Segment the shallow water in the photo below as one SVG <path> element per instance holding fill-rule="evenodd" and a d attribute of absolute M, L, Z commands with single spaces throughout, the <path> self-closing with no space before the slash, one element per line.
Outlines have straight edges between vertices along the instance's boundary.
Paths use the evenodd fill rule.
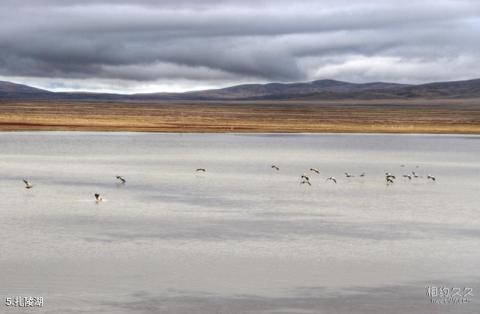
<path fill-rule="evenodd" d="M 46 304 L 35 313 L 423 313 L 471 313 L 480 307 L 480 225 L 479 210 L 480 136 L 397 135 L 275 135 L 28 132 L 24 133 L 0 133 L 0 298 L 0 309 L 19 314 L 23 309 L 2 306 L 6 297 L 25 296 L 43 296 Z M 432 305 L 425 293 L 426 286 L 472 287 L 474 296 L 465 304 Z M 398 176 L 395 183 L 387 187 L 383 176 L 386 170 Z M 312 187 L 299 184 L 301 173 L 310 173 Z M 400 176 L 413 170 L 423 177 L 409 180 Z M 22 178 L 28 178 L 35 187 L 29 191 L 23 187 Z M 116 182 L 115 175 L 123 175 L 128 180 L 124 186 Z M 100 193 L 106 200 L 101 203 L 95 203 L 93 193 Z M 338 184 L 324 181 L 328 176 L 336 176 Z M 194 169 L 206 167 L 207 173 L 196 174 Z M 424 177 L 429 174 L 437 176 L 435 183 Z M 320 174 L 308 172 L 310 167 L 319 168 Z M 347 171 L 357 176 L 349 179 L 342 174 Z M 270 168 L 273 163 L 281 167 L 278 173 Z"/>

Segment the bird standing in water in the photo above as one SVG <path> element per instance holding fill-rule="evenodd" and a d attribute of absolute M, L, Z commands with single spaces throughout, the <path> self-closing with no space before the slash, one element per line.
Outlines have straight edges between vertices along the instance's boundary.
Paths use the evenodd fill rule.
<path fill-rule="evenodd" d="M 100 202 L 104 201 L 103 200 L 103 198 L 99 195 L 101 194 L 95 193 L 94 195 L 97 203 Z"/>

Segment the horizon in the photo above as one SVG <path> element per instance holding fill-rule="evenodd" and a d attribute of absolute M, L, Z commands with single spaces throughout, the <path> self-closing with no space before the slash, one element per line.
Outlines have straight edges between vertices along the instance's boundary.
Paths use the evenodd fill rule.
<path fill-rule="evenodd" d="M 132 93 L 126 93 L 111 91 L 99 91 L 77 90 L 58 90 L 48 89 L 19 82 L 11 81 L 0 80 L 0 82 L 16 84 L 43 90 L 48 92 L 59 93 L 81 93 L 104 94 L 113 94 L 129 96 L 129 95 L 144 94 L 180 94 L 192 92 L 207 91 L 212 90 L 223 89 L 240 86 L 257 85 L 280 84 L 306 84 L 315 82 L 320 81 L 332 81 L 344 83 L 361 85 L 364 84 L 373 84 L 377 83 L 392 84 L 406 85 L 415 86 L 427 84 L 443 83 L 454 82 L 460 82 L 469 81 L 480 80 L 480 77 L 474 77 L 461 80 L 454 80 L 438 81 L 426 82 L 418 84 L 412 83 L 404 83 L 388 81 L 380 81 L 358 82 L 354 82 L 328 78 L 309 81 L 276 82 L 256 83 L 246 83 L 235 85 L 202 89 L 179 91 L 167 92 L 169 91 L 159 91 Z"/>
<path fill-rule="evenodd" d="M 466 0 L 452 2 L 425 0 L 407 4 L 390 1 L 371 0 L 353 3 L 346 1 L 303 1 L 292 4 L 286 1 L 253 1 L 213 0 L 201 2 L 190 0 L 155 2 L 143 0 L 132 3 L 122 0 L 92 0 L 81 2 L 73 0 L 44 0 L 27 3 L 5 0 L 0 3 L 0 79 L 54 91 L 123 93 L 180 92 L 222 88 L 249 83 L 292 82 L 305 82 L 328 78 L 359 83 L 379 81 L 418 84 L 433 82 L 465 80 L 480 73 L 480 48 L 477 38 L 480 31 L 480 3 Z"/>

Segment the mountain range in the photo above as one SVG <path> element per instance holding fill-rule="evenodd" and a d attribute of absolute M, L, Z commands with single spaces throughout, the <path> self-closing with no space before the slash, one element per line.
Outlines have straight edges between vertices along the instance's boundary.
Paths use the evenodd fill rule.
<path fill-rule="evenodd" d="M 423 98 L 480 98 L 480 79 L 422 84 L 403 84 L 379 82 L 367 83 L 353 83 L 326 79 L 309 82 L 291 83 L 245 84 L 224 88 L 178 93 L 117 94 L 81 92 L 55 92 L 10 82 L 0 81 L 0 100 L 63 100 L 108 101 L 154 101 L 177 100 L 199 101 L 204 100 L 327 100 L 354 99 L 400 99 Z"/>

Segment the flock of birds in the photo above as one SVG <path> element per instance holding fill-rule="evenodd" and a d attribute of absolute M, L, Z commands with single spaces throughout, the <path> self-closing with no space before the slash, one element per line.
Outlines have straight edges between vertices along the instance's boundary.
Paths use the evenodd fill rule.
<path fill-rule="evenodd" d="M 305 173 L 300 176 L 300 184 L 304 185 L 312 186 L 310 176 Z M 385 181 L 387 185 L 393 184 L 395 182 L 396 176 L 389 172 L 385 172 Z M 402 177 L 410 180 L 420 178 L 423 176 L 418 175 L 416 171 L 411 171 L 411 174 L 403 174 Z M 31 189 L 35 186 L 28 181 L 29 180 L 24 179 L 23 181 L 26 189 Z M 124 184 L 127 182 L 125 178 L 119 175 L 115 177 L 119 182 L 120 184 Z M 334 176 L 330 176 L 324 181 L 328 182 L 329 181 L 337 185 L 337 180 Z M 95 193 L 94 196 L 97 203 L 104 200 L 99 193 Z M 427 174 L 426 179 L 434 182 L 436 181 L 436 177 Z M 320 174 L 320 171 L 316 168 L 310 168 L 309 171 L 316 174 Z M 345 172 L 344 174 L 346 178 L 352 178 L 356 176 L 348 172 Z M 198 173 L 201 172 L 205 173 L 207 169 L 203 168 L 198 168 L 194 171 Z M 276 165 L 271 165 L 271 168 L 275 171 L 280 171 L 280 167 Z M 366 176 L 365 172 L 359 174 L 358 177 L 362 178 Z M 405 165 L 401 165 L 401 167 L 405 167 Z M 418 168 L 418 166 L 415 167 Z"/>
<path fill-rule="evenodd" d="M 300 184 L 306 184 L 311 186 L 310 177 L 305 173 L 300 176 L 300 180 L 301 178 Z M 387 184 L 392 184 L 396 178 L 395 176 L 388 172 L 385 172 L 385 179 Z M 405 174 L 401 176 L 410 180 L 413 178 L 421 178 L 415 171 L 412 171 L 411 174 Z M 336 184 L 337 180 L 335 177 L 331 176 L 327 178 L 326 177 L 326 181 L 330 181 Z M 320 175 L 320 171 L 316 168 L 311 168 L 308 170 L 312 172 Z M 345 172 L 344 174 L 346 178 L 352 178 L 356 176 L 348 172 Z M 435 177 L 431 175 L 426 176 L 427 180 L 437 181 Z M 280 169 L 277 165 L 273 165 L 270 167 L 276 171 L 280 171 Z M 366 176 L 365 172 L 364 172 L 357 176 L 362 178 Z M 403 164 L 401 167 L 405 167 Z"/>
<path fill-rule="evenodd" d="M 385 180 L 387 185 L 393 184 L 395 182 L 396 176 L 389 172 L 385 172 Z M 300 178 L 301 179 L 300 184 L 305 184 L 311 186 L 310 176 L 304 173 Z M 401 176 L 407 179 L 412 180 L 412 178 L 420 178 L 423 176 L 418 175 L 415 171 L 411 171 L 411 174 L 405 174 Z M 326 177 L 326 181 L 330 181 L 336 184 L 337 180 L 335 177 L 331 176 L 327 178 Z M 352 178 L 356 176 L 348 172 L 345 172 L 344 174 L 346 178 Z M 430 175 L 426 175 L 427 180 L 436 181 L 436 177 Z M 321 172 L 317 169 L 313 168 L 308 169 L 313 173 L 318 174 Z M 273 165 L 270 167 L 276 171 L 280 171 L 280 169 L 277 165 Z M 366 176 L 365 172 L 364 172 L 357 176 L 362 178 Z M 401 165 L 401 167 L 405 167 L 405 165 Z"/>

